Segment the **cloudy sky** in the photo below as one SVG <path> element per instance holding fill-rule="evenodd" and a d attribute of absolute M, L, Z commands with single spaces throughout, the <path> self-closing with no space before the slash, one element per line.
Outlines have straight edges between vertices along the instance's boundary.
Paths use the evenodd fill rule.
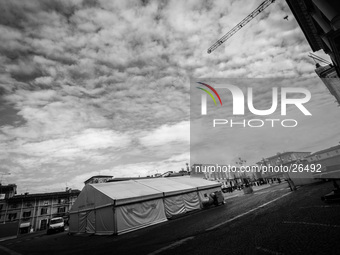
<path fill-rule="evenodd" d="M 185 168 L 190 159 L 190 77 L 202 78 L 270 78 L 277 77 L 318 79 L 314 72 L 314 63 L 307 55 L 311 50 L 285 1 L 277 1 L 211 54 L 207 54 L 207 49 L 262 2 L 257 0 L 229 1 L 178 1 L 99 1 L 83 0 L 68 1 L 0 0 L 0 175 L 3 183 L 17 183 L 19 192 L 47 192 L 58 191 L 69 187 L 81 189 L 85 180 L 93 175 L 104 174 L 116 176 L 140 176 Z M 314 121 L 309 125 L 323 133 L 322 139 L 315 137 L 317 130 L 293 148 L 297 150 L 314 150 L 337 144 L 339 139 L 334 118 L 339 118 L 339 109 L 325 88 L 320 86 L 314 91 L 324 99 L 312 105 L 323 117 L 321 125 Z M 274 142 L 257 148 L 263 151 L 263 156 L 270 156 L 271 151 L 277 152 L 292 149 L 291 145 L 278 147 Z M 227 157 L 232 161 L 236 155 L 245 157 L 254 162 L 260 154 L 252 155 L 245 144 L 237 147 L 237 153 Z M 259 136 L 253 137 L 250 141 L 253 149 Z M 283 19 L 288 14 L 288 20 Z"/>

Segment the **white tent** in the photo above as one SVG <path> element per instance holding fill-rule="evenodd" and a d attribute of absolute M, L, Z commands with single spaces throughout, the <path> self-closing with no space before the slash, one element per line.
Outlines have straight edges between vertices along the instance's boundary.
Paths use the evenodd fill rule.
<path fill-rule="evenodd" d="M 200 209 L 200 201 L 197 192 L 197 187 L 190 185 L 185 184 L 177 181 L 175 177 L 171 178 L 157 178 L 157 182 L 156 179 L 144 179 L 138 180 L 138 182 L 154 189 L 161 191 L 163 194 L 163 201 L 167 218 L 171 218 L 185 213 L 191 211 L 195 210 Z"/>
<path fill-rule="evenodd" d="M 192 186 L 197 188 L 198 195 L 201 203 L 201 206 L 203 201 L 207 200 L 206 194 L 207 195 L 208 195 L 213 192 L 217 191 L 221 191 L 221 184 L 217 182 L 209 181 L 199 178 L 187 178 L 173 177 L 175 178 L 177 182 Z"/>
<path fill-rule="evenodd" d="M 182 177 L 141 179 L 126 181 L 95 184 L 87 184 L 83 189 L 70 211 L 70 217 L 69 222 L 70 226 L 69 233 L 119 234 L 162 222 L 170 218 L 193 210 L 200 209 L 203 201 L 202 192 L 208 193 L 213 191 L 220 190 L 220 184 L 198 178 L 190 178 L 189 176 Z"/>

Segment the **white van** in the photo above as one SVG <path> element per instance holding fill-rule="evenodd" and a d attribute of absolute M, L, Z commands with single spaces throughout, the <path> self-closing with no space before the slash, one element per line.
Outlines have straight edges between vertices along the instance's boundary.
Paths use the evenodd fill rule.
<path fill-rule="evenodd" d="M 55 217 L 50 220 L 47 231 L 47 234 L 49 234 L 53 232 L 57 232 L 58 231 L 63 232 L 65 229 L 64 219 L 61 217 Z"/>

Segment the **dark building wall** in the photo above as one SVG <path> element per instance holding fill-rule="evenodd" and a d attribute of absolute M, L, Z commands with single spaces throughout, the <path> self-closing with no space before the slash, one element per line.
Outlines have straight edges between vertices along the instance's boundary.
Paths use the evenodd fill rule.
<path fill-rule="evenodd" d="M 330 56 L 331 59 L 338 75 L 340 77 L 340 0 L 286 0 L 286 1 L 305 36 L 313 51 L 317 51 L 321 49 Z"/>

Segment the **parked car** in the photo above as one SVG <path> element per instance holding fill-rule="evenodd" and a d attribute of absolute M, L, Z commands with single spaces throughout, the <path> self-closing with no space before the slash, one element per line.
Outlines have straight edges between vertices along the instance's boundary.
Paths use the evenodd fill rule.
<path fill-rule="evenodd" d="M 61 217 L 55 217 L 50 220 L 47 230 L 47 234 L 49 234 L 53 232 L 63 232 L 65 230 L 65 226 L 64 219 Z"/>

